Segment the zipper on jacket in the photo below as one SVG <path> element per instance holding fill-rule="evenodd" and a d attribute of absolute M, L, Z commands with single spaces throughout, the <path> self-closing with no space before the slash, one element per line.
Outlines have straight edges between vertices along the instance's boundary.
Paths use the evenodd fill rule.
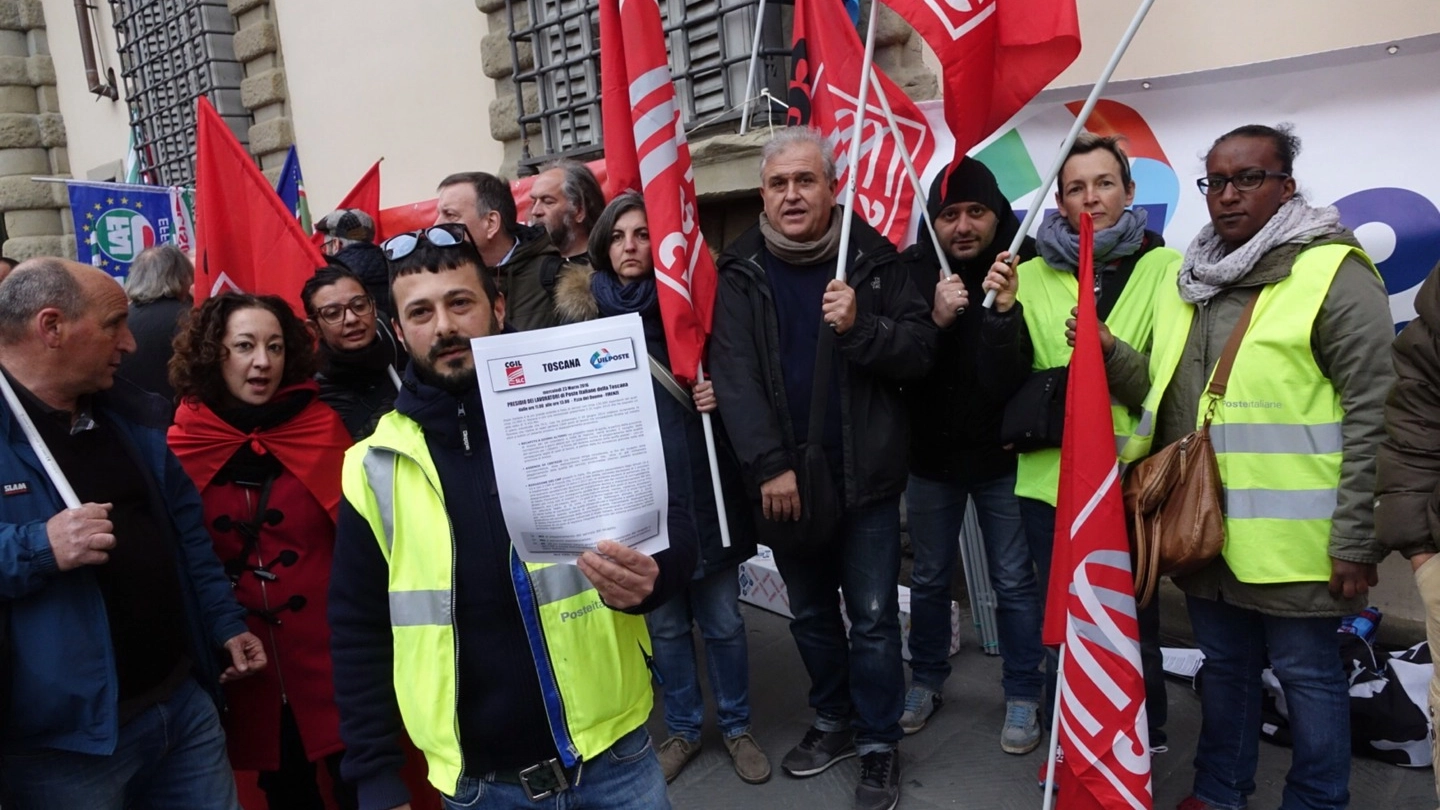
<path fill-rule="evenodd" d="M 460 427 L 460 434 L 463 446 L 464 455 L 469 458 L 473 453 L 470 437 L 465 406 L 463 401 L 457 401 L 458 408 L 457 415 Z M 452 533 L 452 542 L 453 540 L 453 531 Z"/>

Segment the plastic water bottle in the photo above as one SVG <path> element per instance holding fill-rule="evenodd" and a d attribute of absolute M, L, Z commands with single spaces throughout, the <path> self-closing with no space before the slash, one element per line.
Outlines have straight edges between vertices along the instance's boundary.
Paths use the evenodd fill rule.
<path fill-rule="evenodd" d="M 1373 644 L 1375 640 L 1379 624 L 1384 616 L 1376 606 L 1370 606 L 1354 616 L 1348 617 L 1342 621 L 1340 632 L 1347 632 L 1358 636 L 1367 642 Z"/>

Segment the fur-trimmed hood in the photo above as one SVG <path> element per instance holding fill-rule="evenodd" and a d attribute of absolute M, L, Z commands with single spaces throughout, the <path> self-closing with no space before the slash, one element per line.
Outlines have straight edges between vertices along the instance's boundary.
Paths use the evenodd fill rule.
<path fill-rule="evenodd" d="M 572 264 L 562 269 L 556 280 L 553 295 L 556 315 L 562 324 L 582 322 L 599 318 L 599 309 L 597 300 L 591 288 L 592 277 L 596 271 L 592 267 Z"/>

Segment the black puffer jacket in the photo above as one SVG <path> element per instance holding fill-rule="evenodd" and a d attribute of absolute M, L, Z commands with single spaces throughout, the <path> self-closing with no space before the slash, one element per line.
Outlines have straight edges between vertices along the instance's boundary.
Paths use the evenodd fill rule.
<path fill-rule="evenodd" d="M 1001 447 L 1000 432 L 1006 400 L 990 396 L 980 379 L 978 363 L 984 292 L 980 287 L 997 254 L 1008 247 L 1019 224 L 1011 213 L 1008 222 L 1002 222 L 989 248 L 967 264 L 951 260 L 951 270 L 961 277 L 970 296 L 970 306 L 949 329 L 939 330 L 934 366 L 924 379 L 903 386 L 911 420 L 910 472 L 932 480 L 972 483 L 993 479 L 1015 472 L 1015 454 Z M 934 246 L 922 229 L 920 241 L 901 255 L 909 264 L 911 279 L 930 309 L 940 270 Z M 1020 262 L 1035 257 L 1034 239 L 1026 237 L 1019 251 Z"/>
<path fill-rule="evenodd" d="M 907 480 L 908 419 L 899 383 L 923 377 L 932 364 L 937 332 L 906 268 L 892 244 L 858 217 L 853 223 L 849 283 L 856 291 L 857 317 L 852 329 L 836 338 L 844 463 L 844 504 L 849 508 L 861 507 L 901 493 Z M 761 483 L 800 465 L 785 395 L 774 301 L 764 267 L 765 244 L 758 225 L 743 233 L 721 256 L 710 358 L 719 410 L 744 471 L 751 497 L 757 499 Z"/>

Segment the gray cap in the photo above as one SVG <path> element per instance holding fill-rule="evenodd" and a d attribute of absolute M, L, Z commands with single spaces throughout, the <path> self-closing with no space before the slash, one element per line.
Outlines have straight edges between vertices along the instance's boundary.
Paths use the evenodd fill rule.
<path fill-rule="evenodd" d="M 315 224 L 315 230 L 328 236 L 351 240 L 368 242 L 373 240 L 375 230 L 373 219 L 361 209 L 339 209 L 327 215 Z"/>

